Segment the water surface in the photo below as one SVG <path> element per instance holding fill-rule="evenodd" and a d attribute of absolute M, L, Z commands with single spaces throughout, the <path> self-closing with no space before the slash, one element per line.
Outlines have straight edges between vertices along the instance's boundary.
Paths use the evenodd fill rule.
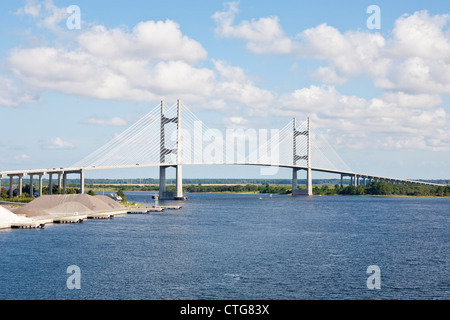
<path fill-rule="evenodd" d="M 183 209 L 145 215 L 125 215 L 109 220 L 88 220 L 78 225 L 50 225 L 41 230 L 9 230 L 0 232 L 0 299 L 263 299 L 450 299 L 449 265 L 450 257 L 450 199 L 424 198 L 357 197 L 322 196 L 301 197 L 242 194 L 189 194 L 189 200 L 184 202 L 159 202 L 168 205 L 181 204 Z M 368 290 L 366 283 L 369 276 L 366 271 L 369 265 L 378 265 L 381 271 L 381 290 Z M 81 290 L 68 290 L 66 283 L 68 277 L 67 266 L 77 265 L 81 271 Z M 129 201 L 148 202 L 153 203 L 150 193 L 131 193 L 126 193 Z"/>

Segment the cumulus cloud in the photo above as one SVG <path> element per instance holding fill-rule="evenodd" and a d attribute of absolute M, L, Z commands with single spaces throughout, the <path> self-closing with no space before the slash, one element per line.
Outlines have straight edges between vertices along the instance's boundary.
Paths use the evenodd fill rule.
<path fill-rule="evenodd" d="M 224 4 L 224 11 L 216 12 L 212 17 L 216 24 L 215 32 L 222 37 L 233 38 L 237 38 L 247 42 L 247 47 L 251 52 L 258 53 L 275 53 L 277 54 L 290 53 L 292 49 L 292 41 L 287 37 L 286 37 L 277 17 L 268 17 L 250 21 L 243 21 L 237 25 L 233 25 L 236 13 L 238 12 L 238 2 L 228 2 Z"/>
<path fill-rule="evenodd" d="M 117 28 L 108 30 L 105 26 L 95 26 L 87 31 L 82 33 L 78 38 L 79 46 L 99 58 L 145 60 L 153 59 L 170 60 L 181 60 L 190 62 L 194 62 L 207 58 L 207 52 L 200 43 L 182 34 L 178 24 L 170 20 L 164 21 L 149 21 L 141 22 L 135 26 L 131 32 L 127 32 L 123 29 Z"/>
<path fill-rule="evenodd" d="M 72 143 L 65 141 L 64 141 L 59 137 L 55 137 L 57 138 L 53 138 L 46 142 L 42 143 L 41 144 L 41 148 L 44 149 L 70 149 L 74 148 L 74 145 Z"/>
<path fill-rule="evenodd" d="M 258 88 L 240 67 L 232 66 L 224 62 L 211 60 L 213 67 L 201 67 L 198 63 L 207 61 L 208 53 L 199 42 L 184 35 L 176 22 L 170 20 L 140 22 L 130 30 L 123 28 L 107 28 L 101 25 L 83 28 L 77 32 L 70 45 L 44 46 L 25 48 L 17 48 L 11 51 L 7 61 L 8 70 L 19 80 L 31 87 L 42 89 L 56 90 L 60 92 L 102 99 L 113 99 L 131 101 L 153 101 L 163 99 L 176 99 L 183 97 L 184 101 L 197 102 L 208 100 L 213 103 L 203 104 L 216 109 L 227 109 L 227 101 L 257 108 L 267 107 L 273 99 L 273 94 L 267 90 Z M 49 0 L 45 9 L 40 11 L 39 22 L 59 10 L 51 10 L 53 3 Z M 31 12 L 32 1 L 20 12 Z"/>
<path fill-rule="evenodd" d="M 285 34 L 278 18 L 273 16 L 236 22 L 239 1 L 225 4 L 223 11 L 216 12 L 212 17 L 216 24 L 215 33 L 220 37 L 237 39 L 245 42 L 246 49 L 255 54 L 278 54 L 289 55 L 295 58 L 321 61 L 325 63 L 312 72 L 310 76 L 324 84 L 300 88 L 276 98 L 275 103 L 278 107 L 271 110 L 270 114 L 285 116 L 311 117 L 316 128 L 333 128 L 334 135 L 339 131 L 341 138 L 355 148 L 362 148 L 378 146 L 384 148 L 410 148 L 434 150 L 450 150 L 449 119 L 448 113 L 442 105 L 444 101 L 442 95 L 450 92 L 450 34 L 446 27 L 450 17 L 446 14 L 431 15 L 426 11 L 420 11 L 399 17 L 391 33 L 386 37 L 377 32 L 361 30 L 351 30 L 343 32 L 325 23 L 303 30 L 292 36 Z M 366 98 L 342 94 L 334 87 L 362 77 L 371 80 L 374 86 L 384 91 L 378 97 Z M 329 138 L 339 144 L 336 137 L 331 134 Z M 270 45 L 276 44 L 277 50 Z"/>
<path fill-rule="evenodd" d="M 397 19 L 390 38 L 386 38 L 379 33 L 359 30 L 342 32 L 326 23 L 304 30 L 293 36 L 286 35 L 277 17 L 268 17 L 235 23 L 235 16 L 238 11 L 238 2 L 226 3 L 224 10 L 211 16 L 216 23 L 215 33 L 222 37 L 239 39 L 245 41 L 247 49 L 256 54 L 288 54 L 294 57 L 327 61 L 329 66 L 321 66 L 313 73 L 314 77 L 328 84 L 342 84 L 354 77 L 368 75 L 376 86 L 383 89 L 395 89 L 417 93 L 450 93 L 450 34 L 446 28 L 450 15 L 446 14 L 431 15 L 426 11 L 418 11 L 411 15 L 404 15 Z"/>
<path fill-rule="evenodd" d="M 436 95 L 419 94 L 415 95 L 399 92 L 391 92 L 385 93 L 378 97 L 367 99 L 341 94 L 335 87 L 323 85 L 300 89 L 290 93 L 282 95 L 279 99 L 280 107 L 272 111 L 274 115 L 295 115 L 301 118 L 311 117 L 313 126 L 318 129 L 327 130 L 329 139 L 337 146 L 358 149 L 374 147 L 401 149 L 413 148 L 437 151 L 450 150 L 450 137 L 448 133 L 450 116 L 440 105 L 442 101 L 440 97 Z"/>
<path fill-rule="evenodd" d="M 100 25 L 83 28 L 72 35 L 70 45 L 42 46 L 13 49 L 5 63 L 9 72 L 28 87 L 96 98 L 135 101 L 150 101 L 179 98 L 215 110 L 230 110 L 231 104 L 236 112 L 225 120 L 228 125 L 243 127 L 251 125 L 240 116 L 274 115 L 311 117 L 318 128 L 334 128 L 348 138 L 356 148 L 378 145 L 382 147 L 406 148 L 412 146 L 423 148 L 450 148 L 448 129 L 449 117 L 442 105 L 444 101 L 441 94 L 450 93 L 450 37 L 447 29 L 448 15 L 431 15 L 425 11 L 399 17 L 388 38 L 376 32 L 350 30 L 343 32 L 325 23 L 303 30 L 292 36 L 286 35 L 278 17 L 273 16 L 237 22 L 238 2 L 225 3 L 224 10 L 215 13 L 212 17 L 216 24 L 215 33 L 221 37 L 238 39 L 245 42 L 247 50 L 256 54 L 289 55 L 297 59 L 310 59 L 324 61 L 311 75 L 323 84 L 296 89 L 279 96 L 270 90 L 264 89 L 240 67 L 222 60 L 208 59 L 208 53 L 199 42 L 183 34 L 180 25 L 171 20 L 159 21 L 143 21 L 130 28 L 110 28 Z M 62 18 L 62 10 L 48 0 L 41 7 L 32 1 L 16 13 L 29 15 L 37 19 L 40 26 L 55 31 Z M 361 77 L 369 78 L 382 92 L 378 97 L 366 98 L 340 93 L 336 86 Z M 13 99 L 10 93 L 20 89 L 4 79 L 5 86 L 0 91 L 0 104 L 14 105 L 39 99 L 31 95 L 16 95 L 21 99 Z M 89 118 L 86 122 L 97 125 L 120 125 L 121 119 Z M 62 139 L 52 144 L 64 146 Z"/>

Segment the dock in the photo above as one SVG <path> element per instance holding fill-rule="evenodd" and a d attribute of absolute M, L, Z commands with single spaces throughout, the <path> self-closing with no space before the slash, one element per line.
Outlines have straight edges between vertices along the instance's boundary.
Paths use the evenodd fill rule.
<path fill-rule="evenodd" d="M 93 215 L 89 215 L 88 214 L 87 219 L 105 219 L 103 220 L 113 219 L 114 217 L 114 215 L 112 214 L 91 214 Z"/>
<path fill-rule="evenodd" d="M 183 207 L 181 206 L 157 206 L 159 207 L 154 206 L 153 208 L 162 208 L 170 210 L 175 210 L 180 209 Z"/>
<path fill-rule="evenodd" d="M 77 216 L 71 216 L 69 217 L 65 217 L 53 219 L 53 223 L 62 224 L 72 224 L 81 223 L 88 217 L 86 216 L 79 217 Z"/>
<path fill-rule="evenodd" d="M 147 214 L 151 212 L 163 212 L 164 210 L 164 208 L 160 207 L 138 207 L 134 208 L 130 208 L 128 211 L 128 214 Z"/>
<path fill-rule="evenodd" d="M 46 226 L 45 225 L 44 223 L 34 222 L 23 222 L 19 223 L 16 223 L 11 225 L 11 228 L 14 229 L 42 229 Z"/>

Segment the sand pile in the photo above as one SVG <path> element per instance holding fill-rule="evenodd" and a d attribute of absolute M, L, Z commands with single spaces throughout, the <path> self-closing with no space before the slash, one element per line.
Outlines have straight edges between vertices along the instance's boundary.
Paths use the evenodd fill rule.
<path fill-rule="evenodd" d="M 9 228 L 12 224 L 27 221 L 31 220 L 25 217 L 19 216 L 2 206 L 0 206 L 0 229 L 7 228 Z"/>
<path fill-rule="evenodd" d="M 20 208 L 14 209 L 13 213 L 23 215 L 30 217 L 36 217 L 53 218 L 73 215 L 77 213 L 81 215 L 89 214 L 99 212 L 106 212 L 117 211 L 126 209 L 124 206 L 110 198 L 105 196 L 92 196 L 85 194 L 72 194 L 68 195 L 45 195 L 38 198 Z"/>

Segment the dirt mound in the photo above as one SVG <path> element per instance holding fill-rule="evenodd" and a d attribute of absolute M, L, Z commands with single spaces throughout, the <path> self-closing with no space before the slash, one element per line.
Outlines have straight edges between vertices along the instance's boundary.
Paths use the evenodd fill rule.
<path fill-rule="evenodd" d="M 125 209 L 125 207 L 119 202 L 115 200 L 108 196 L 102 195 L 96 195 L 95 197 L 101 200 L 110 206 L 111 208 L 116 209 Z"/>
<path fill-rule="evenodd" d="M 72 215 L 76 213 L 81 214 L 86 214 L 98 212 L 104 212 L 120 210 L 124 210 L 125 207 L 109 198 L 111 201 L 108 200 L 106 196 L 92 196 L 85 194 L 72 194 L 68 195 L 45 195 L 34 200 L 20 208 L 14 210 L 14 213 L 24 215 L 28 217 L 51 217 Z"/>

